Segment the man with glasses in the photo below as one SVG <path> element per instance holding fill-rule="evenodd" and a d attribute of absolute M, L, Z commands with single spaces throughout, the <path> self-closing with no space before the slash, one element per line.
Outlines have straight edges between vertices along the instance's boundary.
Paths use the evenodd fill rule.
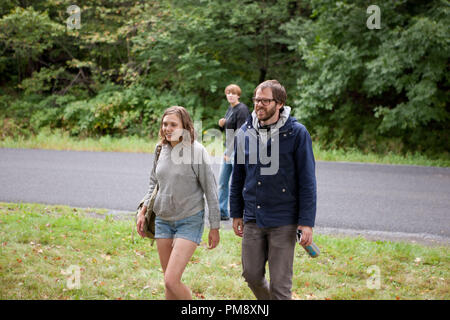
<path fill-rule="evenodd" d="M 234 132 L 242 126 L 249 114 L 248 107 L 243 103 L 239 101 L 241 93 L 241 88 L 235 84 L 230 84 L 225 89 L 225 93 L 228 103 L 230 104 L 224 118 L 221 118 L 218 123 L 221 130 L 230 130 Z M 232 143 L 233 136 L 227 136 L 227 139 L 232 141 L 225 141 L 225 150 L 224 159 L 220 170 L 218 190 L 219 204 L 221 216 L 221 220 L 225 221 L 229 220 L 228 204 L 229 198 L 229 182 L 232 170 L 232 162 L 230 158 L 233 152 Z"/>
<path fill-rule="evenodd" d="M 277 80 L 268 80 L 258 85 L 253 94 L 254 109 L 247 121 L 236 134 L 235 143 L 234 166 L 230 194 L 230 214 L 233 219 L 233 228 L 236 235 L 242 237 L 242 254 L 243 276 L 257 299 L 291 299 L 293 264 L 297 228 L 302 230 L 301 245 L 311 245 L 316 212 L 316 188 L 315 163 L 310 136 L 306 128 L 290 115 L 291 108 L 285 105 L 287 95 L 284 87 Z M 278 161 L 276 173 L 264 174 L 263 169 L 271 165 L 260 156 L 264 152 L 270 155 L 271 162 Z M 270 276 L 270 286 L 265 277 L 265 266 L 268 261 Z M 254 152 L 258 153 L 256 157 L 251 157 Z"/>

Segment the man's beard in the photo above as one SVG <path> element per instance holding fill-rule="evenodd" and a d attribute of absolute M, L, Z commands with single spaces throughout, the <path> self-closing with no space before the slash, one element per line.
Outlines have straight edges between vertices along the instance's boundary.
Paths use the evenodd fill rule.
<path fill-rule="evenodd" d="M 263 118 L 260 118 L 258 114 L 258 111 L 256 111 L 256 115 L 257 115 L 259 121 L 264 121 L 262 122 L 269 120 L 276 112 L 276 105 L 272 107 L 274 108 L 265 108 L 267 107 L 260 108 L 257 110 L 262 109 L 265 111 L 265 114 Z"/>

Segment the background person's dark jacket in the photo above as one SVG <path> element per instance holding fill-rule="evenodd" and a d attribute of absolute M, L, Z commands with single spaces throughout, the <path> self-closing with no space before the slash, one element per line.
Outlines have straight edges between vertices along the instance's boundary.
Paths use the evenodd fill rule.
<path fill-rule="evenodd" d="M 243 124 L 246 120 L 250 114 L 248 108 L 244 103 L 240 102 L 240 103 L 233 107 L 230 105 L 225 115 L 226 121 L 224 127 L 220 127 L 221 131 L 228 129 L 232 129 L 233 131 L 237 131 Z M 228 157 L 231 157 L 233 150 L 233 144 L 234 134 L 232 135 L 226 136 L 224 141 L 225 153 Z"/>
<path fill-rule="evenodd" d="M 236 130 L 240 128 L 246 120 L 250 114 L 248 108 L 244 103 L 241 102 L 234 107 L 231 106 L 231 104 L 228 108 L 224 118 L 226 119 L 226 121 L 224 127 L 220 127 L 220 128 L 223 132 L 225 129 L 231 129 Z"/>

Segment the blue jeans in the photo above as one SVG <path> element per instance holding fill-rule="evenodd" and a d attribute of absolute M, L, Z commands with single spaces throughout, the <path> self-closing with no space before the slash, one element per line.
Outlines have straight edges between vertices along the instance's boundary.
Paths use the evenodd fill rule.
<path fill-rule="evenodd" d="M 200 244 L 202 237 L 204 229 L 204 210 L 202 210 L 192 216 L 187 217 L 180 220 L 172 221 L 163 220 L 157 216 L 155 220 L 155 239 L 161 239 L 182 238 Z"/>
<path fill-rule="evenodd" d="M 221 216 L 221 218 L 229 218 L 228 206 L 229 200 L 229 184 L 232 171 L 233 167 L 232 163 L 224 160 L 223 161 L 220 172 L 218 191 L 219 205 Z"/>

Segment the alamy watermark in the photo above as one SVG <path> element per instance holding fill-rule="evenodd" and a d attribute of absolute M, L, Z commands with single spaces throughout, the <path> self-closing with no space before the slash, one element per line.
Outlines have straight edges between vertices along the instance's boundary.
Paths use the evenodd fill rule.
<path fill-rule="evenodd" d="M 369 275 L 369 277 L 366 282 L 366 285 L 368 289 L 377 289 L 377 290 L 381 288 L 381 273 L 380 269 L 377 265 L 373 265 L 368 267 L 367 272 Z"/>
<path fill-rule="evenodd" d="M 379 6 L 375 5 L 370 5 L 367 9 L 366 13 L 371 15 L 367 18 L 366 24 L 367 28 L 372 30 L 375 29 L 381 29 L 381 11 Z"/>
<path fill-rule="evenodd" d="M 367 28 L 372 30 L 375 29 L 381 29 L 381 11 L 379 5 L 371 5 L 367 8 L 366 13 L 370 15 L 366 20 L 366 24 Z M 70 5 L 66 11 L 69 15 L 66 22 L 68 30 L 78 29 L 82 28 L 81 27 L 81 10 L 79 6 L 75 5 Z"/>
<path fill-rule="evenodd" d="M 68 30 L 79 29 L 81 28 L 81 8 L 76 5 L 72 5 L 67 8 L 66 12 L 70 15 L 66 22 Z"/>
<path fill-rule="evenodd" d="M 280 135 L 279 130 L 270 130 L 260 129 L 257 134 L 255 129 L 246 128 L 249 130 L 236 129 L 238 130 L 228 129 L 225 130 L 225 154 L 228 158 L 235 159 L 237 164 L 257 164 L 261 165 L 261 175 L 274 175 L 278 172 L 279 166 L 280 140 Z M 182 138 L 180 143 L 175 146 L 171 153 L 171 159 L 174 164 L 200 164 L 204 163 L 211 164 L 221 164 L 224 157 L 211 157 L 200 152 L 196 152 L 194 147 L 189 143 L 184 143 L 191 140 L 189 130 L 179 129 L 172 132 L 172 138 L 176 140 Z M 210 129 L 205 132 L 201 130 L 201 121 L 194 121 L 194 127 L 197 132 L 201 132 L 201 135 L 197 133 L 197 138 L 200 142 L 208 144 L 210 142 L 215 141 L 214 148 L 211 152 L 215 154 L 222 154 L 221 150 L 216 150 L 224 145 L 222 132 L 216 129 Z"/>
<path fill-rule="evenodd" d="M 81 269 L 79 266 L 75 265 L 71 265 L 65 270 L 61 270 L 61 274 L 68 276 L 66 283 L 67 288 L 71 290 L 74 289 L 80 289 L 81 287 Z"/>

